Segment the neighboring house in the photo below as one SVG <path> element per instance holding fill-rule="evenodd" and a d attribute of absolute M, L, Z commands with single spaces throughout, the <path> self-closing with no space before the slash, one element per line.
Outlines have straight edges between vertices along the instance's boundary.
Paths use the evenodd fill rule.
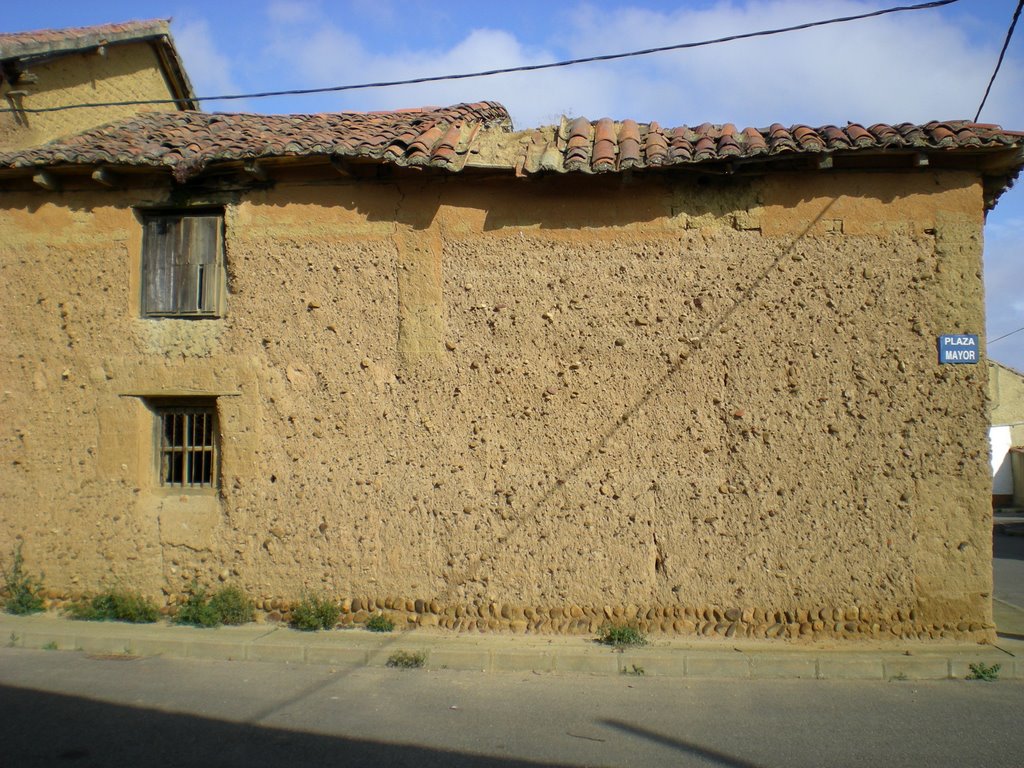
<path fill-rule="evenodd" d="M 990 435 L 993 481 L 993 507 L 1024 506 L 1024 457 L 1011 449 L 1024 447 L 1024 374 L 1008 366 L 989 360 Z"/>
<path fill-rule="evenodd" d="M 30 146 L 142 111 L 164 111 L 176 109 L 174 104 L 129 105 L 81 108 L 48 112 L 30 111 L 73 104 L 177 99 L 179 109 L 198 109 L 194 93 L 172 40 L 167 20 L 151 20 L 77 28 L 0 34 L 0 106 L 15 111 L 0 113 L 0 150 Z"/>
<path fill-rule="evenodd" d="M 57 600 L 113 583 L 138 587 L 172 604 L 194 583 L 238 582 L 271 611 L 306 589 L 342 597 L 348 622 L 385 609 L 404 622 L 469 631 L 592 632 L 604 621 L 633 621 L 652 631 L 736 637 L 993 638 L 985 367 L 937 364 L 936 337 L 984 329 L 980 242 L 984 214 L 1021 167 L 1024 134 L 966 122 L 747 129 L 705 124 L 695 128 L 582 119 L 516 132 L 501 105 L 485 103 L 392 113 L 303 115 L 140 114 L 48 145 L 0 154 L 0 349 L 1 553 L 21 537 L 31 569 L 43 570 Z"/>

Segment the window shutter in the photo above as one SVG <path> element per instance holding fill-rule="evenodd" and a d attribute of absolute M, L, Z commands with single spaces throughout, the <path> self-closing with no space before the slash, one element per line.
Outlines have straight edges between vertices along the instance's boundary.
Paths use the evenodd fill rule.
<path fill-rule="evenodd" d="M 167 315 L 198 316 L 219 314 L 222 290 L 221 219 L 219 215 L 154 215 L 146 219 L 144 233 L 143 279 L 144 285 L 144 313 L 148 315 Z"/>
<path fill-rule="evenodd" d="M 194 283 L 197 311 L 205 314 L 218 312 L 221 281 L 220 267 L 222 262 L 220 255 L 220 218 L 211 216 L 185 218 L 192 223 L 189 251 L 196 276 Z"/>
<path fill-rule="evenodd" d="M 143 280 L 144 284 L 144 311 L 148 314 L 158 314 L 174 312 L 174 275 L 172 267 L 172 255 L 175 249 L 177 232 L 174 219 L 169 217 L 153 217 L 146 220 L 144 234 Z"/>

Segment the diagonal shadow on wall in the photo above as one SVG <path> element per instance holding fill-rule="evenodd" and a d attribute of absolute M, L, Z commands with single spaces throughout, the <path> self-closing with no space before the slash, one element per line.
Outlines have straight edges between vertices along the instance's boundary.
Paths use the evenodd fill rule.
<path fill-rule="evenodd" d="M 637 414 L 686 366 L 697 359 L 699 355 L 691 354 L 687 358 L 674 361 L 667 371 L 651 384 L 638 399 L 625 409 L 597 441 L 558 478 L 548 485 L 505 537 L 505 541 L 524 529 L 527 523 L 537 522 L 542 509 L 569 480 L 576 476 L 602 452 L 613 438 L 624 429 Z M 781 248 L 773 260 L 752 280 L 739 299 L 718 317 L 712 320 L 704 331 L 691 345 L 691 352 L 698 352 L 709 344 L 715 336 L 737 312 L 752 301 L 760 288 L 802 241 L 826 215 L 836 203 L 836 199 L 831 199 L 823 207 L 791 241 Z M 473 579 L 479 571 L 480 563 L 476 563 L 457 575 L 452 575 L 449 590 L 437 597 L 450 597 L 452 589 Z"/>

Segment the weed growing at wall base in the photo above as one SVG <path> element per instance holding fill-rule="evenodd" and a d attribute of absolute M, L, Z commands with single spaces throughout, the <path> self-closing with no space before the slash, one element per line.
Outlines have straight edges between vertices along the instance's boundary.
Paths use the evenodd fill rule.
<path fill-rule="evenodd" d="M 327 597 L 306 594 L 292 609 L 290 625 L 294 628 L 304 631 L 314 631 L 320 629 L 331 629 L 336 625 L 340 612 L 340 606 L 334 601 Z"/>
<path fill-rule="evenodd" d="M 107 591 L 96 596 L 73 604 L 66 611 L 73 619 L 97 621 L 121 621 L 131 623 L 154 623 L 159 617 L 159 611 L 153 603 L 140 594 L 125 590 L 116 589 Z"/>
<path fill-rule="evenodd" d="M 604 625 L 599 629 L 597 640 L 600 643 L 613 646 L 618 649 L 629 646 L 644 646 L 647 642 L 647 638 L 639 629 L 629 626 L 624 626 Z"/>
<path fill-rule="evenodd" d="M 179 607 L 173 618 L 173 623 L 204 627 L 214 627 L 220 625 L 220 617 L 212 607 L 206 595 L 205 590 L 194 585 L 185 603 Z"/>
<path fill-rule="evenodd" d="M 36 579 L 25 572 L 23 558 L 21 550 L 22 545 L 19 541 L 15 546 L 12 565 L 10 570 L 3 568 L 4 587 L 3 591 L 6 596 L 4 603 L 4 609 L 8 614 L 23 615 L 41 612 L 45 607 L 40 593 L 42 589 L 41 579 Z"/>
<path fill-rule="evenodd" d="M 366 622 L 365 626 L 367 630 L 375 632 L 390 632 L 394 630 L 394 622 L 381 613 L 377 613 L 369 618 Z"/>
<path fill-rule="evenodd" d="M 187 600 L 178 610 L 174 617 L 174 623 L 205 627 L 215 627 L 221 625 L 240 625 L 254 620 L 254 604 L 241 588 L 234 586 L 226 586 L 217 590 L 208 598 L 205 590 L 193 584 L 192 591 Z"/>
<path fill-rule="evenodd" d="M 251 622 L 255 617 L 254 603 L 240 587 L 229 585 L 216 590 L 210 598 L 210 604 L 220 617 L 220 621 L 226 625 L 239 625 Z"/>

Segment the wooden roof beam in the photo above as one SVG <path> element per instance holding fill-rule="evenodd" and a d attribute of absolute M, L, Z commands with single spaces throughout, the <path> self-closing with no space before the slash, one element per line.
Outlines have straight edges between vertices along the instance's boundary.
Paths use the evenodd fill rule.
<path fill-rule="evenodd" d="M 100 166 L 92 172 L 91 177 L 95 182 L 107 187 L 115 187 L 120 185 L 117 175 L 107 167 Z"/>
<path fill-rule="evenodd" d="M 56 176 L 46 170 L 42 170 L 35 173 L 32 177 L 33 182 L 47 191 L 55 192 L 60 191 L 60 183 Z"/>
<path fill-rule="evenodd" d="M 244 161 L 243 168 L 244 172 L 256 180 L 265 182 L 270 178 L 265 165 L 254 159 Z"/>

